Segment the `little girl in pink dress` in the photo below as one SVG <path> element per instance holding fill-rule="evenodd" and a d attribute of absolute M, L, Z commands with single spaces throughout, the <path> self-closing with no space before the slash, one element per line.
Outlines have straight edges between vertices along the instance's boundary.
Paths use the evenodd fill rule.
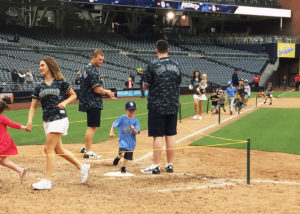
<path fill-rule="evenodd" d="M 18 123 L 13 122 L 8 119 L 5 115 L 2 115 L 3 111 L 8 108 L 7 104 L 4 101 L 0 100 L 0 164 L 13 170 L 19 173 L 20 179 L 22 183 L 24 179 L 26 174 L 26 169 L 21 167 L 20 167 L 11 161 L 7 160 L 7 157 L 13 155 L 17 155 L 18 151 L 16 146 L 12 139 L 7 132 L 7 126 L 11 127 L 12 128 L 26 130 L 26 127 Z"/>

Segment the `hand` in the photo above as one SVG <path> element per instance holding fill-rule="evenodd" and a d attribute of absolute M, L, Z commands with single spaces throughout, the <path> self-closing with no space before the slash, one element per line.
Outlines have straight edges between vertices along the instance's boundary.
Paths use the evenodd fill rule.
<path fill-rule="evenodd" d="M 112 138 L 116 137 L 115 136 L 115 134 L 114 133 L 110 133 L 109 137 Z"/>
<path fill-rule="evenodd" d="M 57 105 L 60 109 L 65 109 L 66 105 L 64 102 L 62 102 Z"/>
<path fill-rule="evenodd" d="M 115 92 L 110 91 L 112 90 L 107 90 L 107 91 L 106 95 L 113 99 L 116 99 L 115 94 Z"/>
<path fill-rule="evenodd" d="M 27 132 L 31 132 L 32 128 L 32 122 L 27 122 L 26 126 L 26 130 Z"/>
<path fill-rule="evenodd" d="M 135 129 L 133 125 L 131 125 L 130 127 L 134 132 Z"/>

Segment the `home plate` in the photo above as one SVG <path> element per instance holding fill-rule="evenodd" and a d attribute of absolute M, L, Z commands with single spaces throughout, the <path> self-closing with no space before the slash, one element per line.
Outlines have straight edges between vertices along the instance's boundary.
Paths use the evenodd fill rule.
<path fill-rule="evenodd" d="M 106 176 L 118 176 L 119 177 L 124 176 L 125 177 L 130 176 L 134 176 L 136 175 L 131 173 L 125 172 L 127 173 L 122 173 L 119 171 L 115 172 L 109 172 L 103 175 Z"/>

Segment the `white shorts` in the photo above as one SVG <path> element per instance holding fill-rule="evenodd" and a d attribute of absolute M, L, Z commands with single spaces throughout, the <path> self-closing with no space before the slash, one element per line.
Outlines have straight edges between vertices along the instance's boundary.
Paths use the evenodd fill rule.
<path fill-rule="evenodd" d="M 65 117 L 65 118 L 49 122 L 44 122 L 44 127 L 45 133 L 46 135 L 50 133 L 62 133 L 63 135 L 67 135 L 68 127 L 69 129 L 69 122 L 67 117 Z"/>
<path fill-rule="evenodd" d="M 200 100 L 207 100 L 207 98 L 205 94 L 201 94 L 203 95 L 199 95 L 198 98 Z"/>
<path fill-rule="evenodd" d="M 196 94 L 194 94 L 193 97 L 195 99 L 199 99 L 199 96 Z"/>

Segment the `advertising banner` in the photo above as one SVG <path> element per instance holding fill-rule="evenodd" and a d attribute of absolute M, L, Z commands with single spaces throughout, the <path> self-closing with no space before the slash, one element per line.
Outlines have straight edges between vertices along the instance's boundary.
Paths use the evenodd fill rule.
<path fill-rule="evenodd" d="M 296 48 L 295 49 L 296 45 L 293 43 L 278 43 L 277 50 L 277 56 L 280 58 L 295 58 Z"/>

